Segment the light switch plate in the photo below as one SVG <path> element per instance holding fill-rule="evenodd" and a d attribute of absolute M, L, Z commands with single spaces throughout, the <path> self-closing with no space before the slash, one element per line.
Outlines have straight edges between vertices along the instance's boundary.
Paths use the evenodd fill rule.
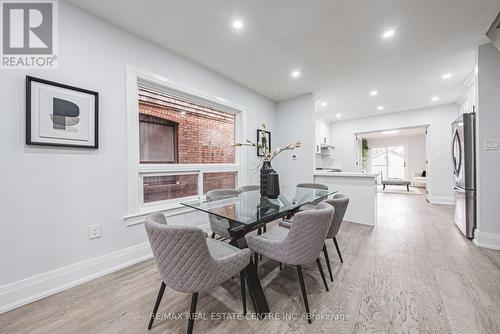
<path fill-rule="evenodd" d="M 484 150 L 500 150 L 500 139 L 487 139 L 485 140 L 484 141 Z"/>

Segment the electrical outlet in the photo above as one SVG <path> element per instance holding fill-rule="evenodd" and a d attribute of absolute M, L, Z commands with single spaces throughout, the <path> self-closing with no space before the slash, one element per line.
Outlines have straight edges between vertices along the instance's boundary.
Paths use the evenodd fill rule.
<path fill-rule="evenodd" d="M 100 231 L 100 224 L 97 224 L 93 225 L 89 225 L 88 231 L 89 229 L 89 239 L 93 239 L 98 238 L 101 236 Z"/>

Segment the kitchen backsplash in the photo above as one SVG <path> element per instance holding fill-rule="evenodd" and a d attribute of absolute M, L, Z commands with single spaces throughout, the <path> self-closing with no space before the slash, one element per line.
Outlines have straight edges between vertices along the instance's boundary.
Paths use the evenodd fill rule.
<path fill-rule="evenodd" d="M 335 165 L 333 157 L 329 156 L 322 155 L 320 154 L 316 154 L 316 168 L 331 168 L 335 167 Z"/>

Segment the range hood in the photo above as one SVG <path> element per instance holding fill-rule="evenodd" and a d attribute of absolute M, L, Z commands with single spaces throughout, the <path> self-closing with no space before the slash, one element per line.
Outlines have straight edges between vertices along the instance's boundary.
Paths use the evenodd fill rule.
<path fill-rule="evenodd" d="M 500 13 L 499 13 L 486 34 L 486 35 L 495 46 L 500 52 Z"/>

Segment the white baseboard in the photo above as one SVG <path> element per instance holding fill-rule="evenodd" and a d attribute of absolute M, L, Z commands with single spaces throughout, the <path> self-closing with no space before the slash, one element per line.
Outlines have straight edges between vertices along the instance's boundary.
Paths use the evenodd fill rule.
<path fill-rule="evenodd" d="M 434 196 L 428 195 L 430 196 L 427 196 L 428 201 L 432 204 L 450 205 L 454 205 L 455 203 L 454 199 L 453 197 L 439 196 Z"/>
<path fill-rule="evenodd" d="M 124 268 L 148 259 L 152 257 L 152 253 L 149 243 L 143 243 L 137 245 L 87 260 L 14 282 L 0 287 L 0 314 L 64 290 Z"/>
<path fill-rule="evenodd" d="M 500 250 L 500 234 L 493 233 L 476 230 L 475 233 L 475 237 L 473 241 L 475 245 L 482 248 L 486 248 L 496 250 Z"/>
<path fill-rule="evenodd" d="M 375 218 L 375 224 L 364 221 L 357 221 L 347 220 L 343 220 L 343 222 L 348 222 L 352 224 L 358 224 L 368 226 L 375 226 L 377 221 Z"/>

